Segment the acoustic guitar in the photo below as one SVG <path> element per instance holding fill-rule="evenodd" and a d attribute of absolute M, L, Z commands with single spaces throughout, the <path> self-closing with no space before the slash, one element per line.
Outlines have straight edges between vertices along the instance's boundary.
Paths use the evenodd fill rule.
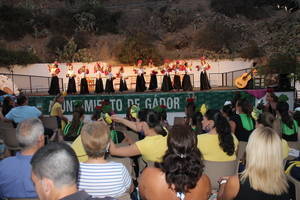
<path fill-rule="evenodd" d="M 247 73 L 244 73 L 239 77 L 235 79 L 235 84 L 237 88 L 241 89 L 246 87 L 248 83 L 252 78 L 252 72 L 256 70 L 254 67 L 252 70 L 251 68 L 251 71 Z"/>

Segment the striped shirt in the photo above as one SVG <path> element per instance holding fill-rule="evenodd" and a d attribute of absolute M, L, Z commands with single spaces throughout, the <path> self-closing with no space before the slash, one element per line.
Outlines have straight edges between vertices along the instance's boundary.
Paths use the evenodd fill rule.
<path fill-rule="evenodd" d="M 84 190 L 90 195 L 94 197 L 98 197 L 102 198 L 107 196 L 114 197 L 118 197 L 124 194 L 129 188 L 131 184 L 131 177 L 126 168 L 123 164 L 114 162 L 107 162 L 109 163 L 99 164 L 80 163 L 79 180 L 79 190 Z"/>

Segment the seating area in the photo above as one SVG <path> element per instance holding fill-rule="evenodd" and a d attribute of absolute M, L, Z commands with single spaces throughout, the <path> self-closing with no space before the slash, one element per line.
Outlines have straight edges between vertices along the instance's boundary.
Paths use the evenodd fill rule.
<path fill-rule="evenodd" d="M 169 124 L 164 117 L 167 113 L 166 109 L 147 109 L 131 110 L 130 115 L 125 118 L 110 113 L 104 108 L 109 105 L 102 102 L 99 118 L 85 119 L 79 136 L 73 141 L 66 141 L 74 150 L 79 160 L 83 163 L 88 163 L 100 153 L 93 154 L 91 149 L 96 141 L 89 143 L 85 138 L 94 131 L 94 134 L 102 134 L 103 128 L 98 133 L 93 129 L 85 126 L 95 126 L 99 123 L 105 123 L 104 127 L 109 131 L 109 136 L 113 141 L 107 139 L 107 144 L 98 143 L 104 146 L 100 154 L 104 153 L 103 160 L 108 163 L 121 163 L 125 168 L 131 180 L 131 188 L 121 195 L 112 197 L 123 200 L 149 199 L 143 185 L 147 183 L 146 173 L 150 173 L 148 169 L 155 168 L 171 176 L 173 172 L 169 169 L 174 167 L 187 166 L 176 173 L 183 173 L 195 164 L 200 175 L 198 182 L 207 176 L 210 183 L 206 186 L 210 191 L 209 199 L 222 199 L 223 192 L 221 186 L 233 177 L 247 169 L 248 165 L 248 159 L 262 148 L 261 141 L 257 141 L 257 151 L 250 148 L 253 142 L 254 135 L 263 134 L 281 141 L 285 136 L 285 132 L 277 133 L 272 124 L 276 118 L 264 109 L 252 125 L 252 129 L 249 134 L 249 141 L 240 138 L 236 131 L 242 131 L 245 125 L 242 116 L 240 121 L 235 121 L 233 116 L 228 117 L 224 111 L 208 109 L 201 114 L 201 121 L 198 117 L 195 124 L 194 116 L 200 115 L 192 108 L 192 114 L 189 113 L 188 102 L 186 110 L 186 117 L 175 117 L 173 125 Z M 18 129 L 12 121 L 0 120 L 0 140 L 5 148 L 1 158 L 3 162 L 8 156 L 15 156 L 24 151 L 18 140 Z M 45 144 L 56 142 L 63 142 L 61 122 L 56 116 L 40 116 L 41 122 L 45 130 L 52 131 L 53 135 L 45 135 Z M 180 139 L 179 143 L 174 142 L 176 130 L 182 137 L 191 131 L 197 143 L 191 148 L 194 153 L 190 153 L 186 150 L 180 153 L 180 148 L 188 148 L 185 143 L 180 143 L 185 139 Z M 290 196 L 291 199 L 300 200 L 300 181 L 288 173 L 283 181 L 287 181 L 295 186 L 295 197 Z M 297 141 L 291 141 L 287 140 L 288 148 L 294 152 L 300 151 L 299 130 L 296 134 Z M 290 154 L 285 158 L 280 158 L 285 163 L 289 160 L 300 159 Z M 242 104 L 240 109 L 238 100 L 236 106 L 230 105 L 235 111 L 242 110 Z M 183 164 L 191 162 L 199 152 L 200 154 L 198 161 L 185 165 Z M 165 184 L 173 184 L 166 177 L 166 183 L 157 182 L 163 188 Z M 285 151 L 281 143 L 275 148 Z M 173 195 L 174 190 L 166 191 L 166 195 Z M 281 120 L 282 125 L 287 121 Z M 289 119 L 294 120 L 292 114 Z M 234 130 L 231 123 L 235 123 Z M 271 131 L 267 135 L 264 131 Z M 189 175 L 182 175 L 190 179 Z M 293 128 L 298 131 L 298 126 Z M 104 139 L 100 135 L 96 137 Z M 171 160 L 167 156 L 173 156 Z M 0 183 L 0 195 L 2 187 Z M 74 125 L 72 120 L 69 124 Z M 253 119 L 250 114 L 248 118 Z M 92 135 L 90 140 L 96 136 Z M 198 187 L 194 186 L 193 191 Z M 203 143 L 204 138 L 207 143 Z M 257 159 L 257 163 L 262 161 Z"/>

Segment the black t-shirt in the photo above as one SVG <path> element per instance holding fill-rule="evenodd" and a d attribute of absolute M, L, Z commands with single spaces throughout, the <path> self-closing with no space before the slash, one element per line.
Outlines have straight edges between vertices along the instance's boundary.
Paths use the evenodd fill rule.
<path fill-rule="evenodd" d="M 251 116 L 251 118 L 253 125 L 253 129 L 251 130 L 246 130 L 243 126 L 241 118 L 238 114 L 235 114 L 231 116 L 229 120 L 234 121 L 236 125 L 235 133 L 234 133 L 239 141 L 243 141 L 247 142 L 249 138 L 250 135 L 255 128 L 255 121 Z"/>
<path fill-rule="evenodd" d="M 288 194 L 286 193 L 279 195 L 275 195 L 264 193 L 265 192 L 255 190 L 252 188 L 251 187 L 248 179 L 246 179 L 244 183 L 241 183 L 240 181 L 240 189 L 237 195 L 234 200 L 289 200 L 290 198 Z"/>

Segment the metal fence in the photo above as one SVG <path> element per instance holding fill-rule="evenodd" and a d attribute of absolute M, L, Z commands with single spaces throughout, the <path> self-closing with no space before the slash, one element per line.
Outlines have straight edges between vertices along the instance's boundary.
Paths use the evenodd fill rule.
<path fill-rule="evenodd" d="M 6 76 L 12 80 L 13 88 L 15 86 L 24 93 L 47 93 L 48 91 L 51 80 L 51 77 L 40 76 L 30 75 L 26 75 L 10 73 L 0 73 L 0 75 L 2 75 Z M 61 92 L 62 91 L 64 91 L 64 87 L 63 79 L 61 78 L 59 78 L 59 83 Z"/>
<path fill-rule="evenodd" d="M 234 87 L 234 80 L 240 76 L 244 73 L 247 73 L 251 71 L 251 68 L 247 68 L 247 69 L 238 70 L 229 72 L 217 73 L 209 73 L 209 80 L 216 80 L 218 81 L 214 81 L 214 83 L 213 87 Z"/>
<path fill-rule="evenodd" d="M 10 73 L 0 73 L 0 75 L 4 75 L 11 79 L 13 84 L 13 89 L 15 85 L 20 91 L 21 91 L 26 94 L 48 93 L 49 88 L 51 80 L 51 77 L 39 76 L 29 75 L 25 75 Z M 127 80 L 126 79 L 127 85 L 129 90 L 135 90 L 136 80 L 136 75 L 134 76 L 129 76 Z M 92 93 L 94 91 L 96 79 L 95 77 L 87 77 L 88 81 L 89 89 Z M 59 78 L 59 80 L 60 90 L 64 92 L 67 87 L 67 83 L 63 81 L 63 78 Z M 158 89 L 161 85 L 163 80 L 163 75 L 157 75 Z M 149 86 L 151 76 L 149 75 L 145 75 L 144 78 L 145 76 L 146 85 Z M 119 79 L 118 77 L 114 82 L 115 90 L 119 89 Z M 194 86 L 194 75 L 190 73 L 190 77 L 193 88 Z M 77 91 L 79 91 L 80 84 L 80 80 L 78 78 L 77 80 Z M 174 75 L 170 75 L 172 80 L 173 80 Z M 103 79 L 104 85 L 106 80 L 104 77 Z M 182 81 L 183 75 L 180 75 Z"/>

